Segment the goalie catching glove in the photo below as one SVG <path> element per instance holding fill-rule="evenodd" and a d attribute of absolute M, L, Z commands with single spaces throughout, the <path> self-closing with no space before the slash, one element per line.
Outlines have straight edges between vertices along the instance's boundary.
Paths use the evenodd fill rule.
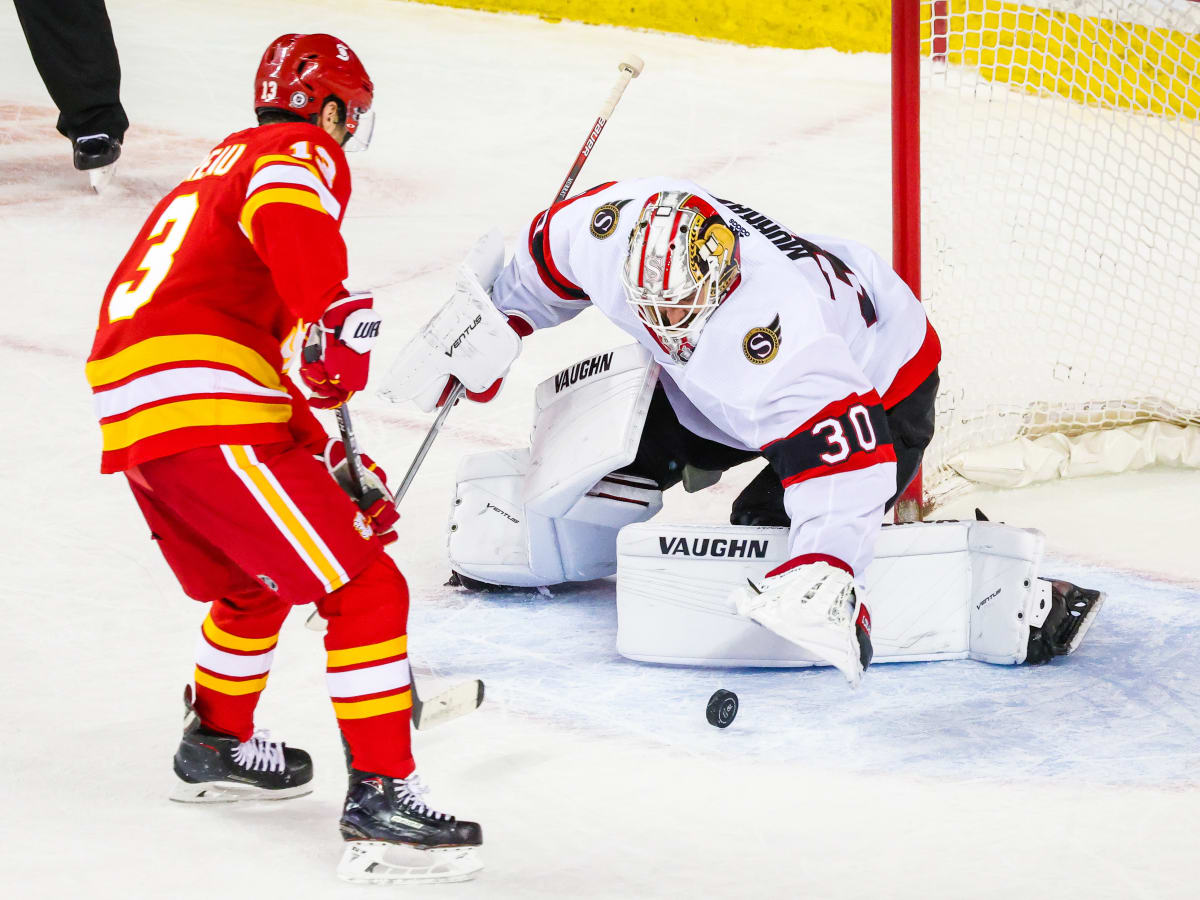
<path fill-rule="evenodd" d="M 458 269 L 455 291 L 451 297 L 404 347 L 391 368 L 382 391 L 383 396 L 394 402 L 412 401 L 426 413 L 444 404 L 456 383 L 464 385 L 470 399 L 484 403 L 496 395 L 502 379 L 521 351 L 521 336 L 532 330 L 523 320 L 510 320 L 491 303 L 490 291 L 503 266 L 504 242 L 497 232 L 490 232 L 479 239 Z"/>
<path fill-rule="evenodd" d="M 305 338 L 300 376 L 313 395 L 308 399 L 311 406 L 321 409 L 334 409 L 346 402 L 354 392 L 364 389 L 367 383 L 370 354 L 379 333 L 381 318 L 373 308 L 373 296 L 369 293 L 353 293 L 331 304 L 319 320 L 308 327 Z"/>
<path fill-rule="evenodd" d="M 399 518 L 394 500 L 386 482 L 386 473 L 365 453 L 358 454 L 362 464 L 362 498 L 357 497 L 343 442 L 332 437 L 326 444 L 323 451 L 315 454 L 318 460 L 322 461 L 331 475 L 363 512 L 376 536 L 385 545 L 394 542 L 398 537 L 393 527 Z"/>
<path fill-rule="evenodd" d="M 858 596 L 853 577 L 839 562 L 835 565 L 821 558 L 799 557 L 770 571 L 760 581 L 748 580 L 748 585 L 735 591 L 735 600 L 738 613 L 751 619 L 839 669 L 852 686 L 857 686 L 873 655 L 870 633 L 870 614 Z"/>

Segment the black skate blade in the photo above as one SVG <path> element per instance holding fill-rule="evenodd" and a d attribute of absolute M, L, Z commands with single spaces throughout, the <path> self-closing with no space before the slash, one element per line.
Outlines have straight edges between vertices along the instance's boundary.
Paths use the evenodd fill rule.
<path fill-rule="evenodd" d="M 1097 614 L 1106 599 L 1106 594 L 1097 591 L 1089 604 L 1080 614 L 1078 623 L 1067 645 L 1066 655 L 1073 653 L 1082 642 L 1084 637 L 1094 622 Z M 1090 590 L 1085 593 L 1094 593 Z"/>
<path fill-rule="evenodd" d="M 174 802 L 202 804 L 243 802 L 244 801 L 278 801 L 304 796 L 313 792 L 312 783 L 274 790 L 232 781 L 190 783 L 177 779 L 169 795 L 169 799 Z"/>

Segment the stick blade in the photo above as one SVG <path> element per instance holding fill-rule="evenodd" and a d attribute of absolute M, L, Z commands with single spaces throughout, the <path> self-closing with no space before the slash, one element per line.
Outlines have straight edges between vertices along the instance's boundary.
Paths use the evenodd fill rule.
<path fill-rule="evenodd" d="M 417 700 L 414 694 L 413 715 L 413 726 L 419 730 L 427 730 L 466 715 L 478 708 L 483 701 L 485 693 L 484 683 L 479 679 L 462 682 L 430 698 Z"/>

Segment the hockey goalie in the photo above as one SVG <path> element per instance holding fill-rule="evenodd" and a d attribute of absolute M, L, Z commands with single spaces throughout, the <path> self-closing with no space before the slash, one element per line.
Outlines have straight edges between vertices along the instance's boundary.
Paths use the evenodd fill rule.
<path fill-rule="evenodd" d="M 1039 532 L 983 521 L 881 527 L 886 512 L 914 477 L 933 432 L 941 345 L 919 301 L 880 256 L 853 241 L 797 234 L 744 204 L 718 198 L 687 180 L 649 178 L 606 183 L 536 215 L 525 243 L 505 266 L 498 237 L 483 238 L 460 270 L 456 293 L 399 355 L 384 393 L 429 409 L 444 402 L 458 381 L 475 401 L 490 400 L 518 353 L 522 339 L 594 307 L 637 342 L 582 360 L 539 385 L 530 447 L 478 454 L 461 461 L 449 528 L 449 554 L 455 580 L 468 588 L 550 585 L 617 574 L 619 652 L 638 660 L 724 666 L 833 665 L 856 685 L 869 662 L 968 658 L 1011 664 L 1043 662 L 1077 647 L 1102 602 L 1100 593 L 1037 577 L 1043 542 Z M 734 502 L 729 525 L 655 525 L 663 490 L 700 490 L 732 467 L 762 458 L 767 462 Z"/>

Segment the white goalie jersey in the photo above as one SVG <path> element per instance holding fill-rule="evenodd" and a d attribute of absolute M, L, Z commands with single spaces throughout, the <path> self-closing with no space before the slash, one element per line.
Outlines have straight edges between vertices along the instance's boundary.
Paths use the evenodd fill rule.
<path fill-rule="evenodd" d="M 646 348 L 662 368 L 661 382 L 681 423 L 696 435 L 737 448 L 762 452 L 784 482 L 792 558 L 831 561 L 861 577 L 870 562 L 885 503 L 896 493 L 896 463 L 885 413 L 933 374 L 941 349 L 921 305 L 890 267 L 869 248 L 845 240 L 797 234 L 749 207 L 715 197 L 688 180 L 647 178 L 604 184 L 536 216 L 527 238 L 493 284 L 492 301 L 501 312 L 524 319 L 534 330 L 560 324 L 592 305 Z M 687 363 L 676 363 L 627 303 L 620 275 L 632 228 L 646 199 L 662 191 L 687 191 L 710 202 L 740 238 L 741 277 L 706 324 Z"/>

